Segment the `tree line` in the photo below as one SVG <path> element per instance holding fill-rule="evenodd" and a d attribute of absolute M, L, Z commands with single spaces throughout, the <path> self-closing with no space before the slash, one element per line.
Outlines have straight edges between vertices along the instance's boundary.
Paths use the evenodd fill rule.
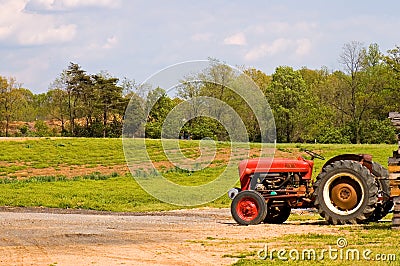
<path fill-rule="evenodd" d="M 2 136 L 10 136 L 10 125 L 11 121 L 30 122 L 35 122 L 32 131 L 24 124 L 14 131 L 14 136 L 49 136 L 98 137 L 119 137 L 121 134 L 123 117 L 125 109 L 129 100 L 129 96 L 123 93 L 124 87 L 119 84 L 119 79 L 111 76 L 105 72 L 97 74 L 88 74 L 77 64 L 71 63 L 52 83 L 46 93 L 34 94 L 17 83 L 14 78 L 8 78 L 0 77 L 1 87 L 0 85 L 1 132 Z M 58 126 L 52 129 L 44 121 L 51 121 Z"/>
<path fill-rule="evenodd" d="M 169 113 L 180 104 L 200 96 L 216 98 L 230 106 L 240 117 L 246 128 L 250 141 L 261 141 L 261 134 L 257 119 L 248 103 L 230 87 L 240 86 L 242 78 L 229 67 L 217 60 L 210 59 L 210 67 L 181 82 L 174 96 L 169 95 L 164 88 L 147 89 L 145 84 L 139 85 L 133 80 L 116 78 L 105 72 L 90 75 L 77 64 L 71 63 L 52 83 L 46 93 L 34 94 L 20 84 L 13 78 L 0 77 L 0 136 L 32 136 L 121 137 L 123 127 L 128 128 L 132 136 L 154 138 L 162 137 L 163 124 Z M 389 111 L 400 111 L 400 46 L 383 53 L 377 44 L 367 46 L 355 41 L 344 45 L 341 53 L 338 58 L 343 70 L 330 71 L 325 67 L 314 70 L 305 67 L 296 70 L 289 66 L 278 66 L 270 76 L 252 67 L 241 67 L 242 71 L 259 87 L 270 106 L 275 120 L 277 142 L 359 143 L 393 143 L 396 139 L 395 131 L 387 117 Z M 184 112 L 192 113 L 188 121 L 184 121 L 180 134 L 182 138 L 202 139 L 206 137 L 218 140 L 230 140 L 229 135 L 221 120 L 226 119 L 223 109 L 214 108 L 212 117 L 203 114 L 192 106 Z M 11 124 L 16 121 L 25 122 L 34 122 L 34 128 L 29 128 L 23 122 L 17 129 L 11 130 Z M 53 121 L 57 126 L 49 127 L 48 121 Z M 199 82 L 187 82 L 193 78 Z"/>

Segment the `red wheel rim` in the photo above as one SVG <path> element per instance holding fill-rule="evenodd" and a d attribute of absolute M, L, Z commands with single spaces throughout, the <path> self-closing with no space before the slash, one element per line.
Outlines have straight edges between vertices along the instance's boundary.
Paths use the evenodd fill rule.
<path fill-rule="evenodd" d="M 258 216 L 259 212 L 259 207 L 257 203 L 254 199 L 249 197 L 245 197 L 239 201 L 236 207 L 236 211 L 238 215 L 242 220 L 247 221 L 251 221 L 255 219 Z"/>

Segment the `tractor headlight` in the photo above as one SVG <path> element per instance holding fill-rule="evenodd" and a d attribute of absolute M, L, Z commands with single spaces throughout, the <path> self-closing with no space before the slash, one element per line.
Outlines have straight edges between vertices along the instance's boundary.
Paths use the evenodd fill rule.
<path fill-rule="evenodd" d="M 242 189 L 237 188 L 233 188 L 229 190 L 228 193 L 228 197 L 233 200 L 236 196 L 241 190 Z"/>

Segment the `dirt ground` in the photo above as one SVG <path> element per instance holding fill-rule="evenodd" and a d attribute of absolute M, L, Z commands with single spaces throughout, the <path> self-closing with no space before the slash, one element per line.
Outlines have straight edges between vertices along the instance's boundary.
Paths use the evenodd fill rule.
<path fill-rule="evenodd" d="M 295 222 L 287 222 L 282 225 L 274 225 L 238 226 L 231 217 L 229 209 L 217 209 L 209 208 L 146 213 L 114 213 L 91 211 L 50 209 L 42 208 L 20 208 L 0 207 L 0 265 L 230 265 L 239 259 L 228 256 L 245 252 L 253 252 L 262 248 L 265 244 L 274 242 L 274 238 L 286 234 L 303 234 L 308 232 L 319 233 L 338 233 L 339 228 L 326 226 L 317 221 Z"/>

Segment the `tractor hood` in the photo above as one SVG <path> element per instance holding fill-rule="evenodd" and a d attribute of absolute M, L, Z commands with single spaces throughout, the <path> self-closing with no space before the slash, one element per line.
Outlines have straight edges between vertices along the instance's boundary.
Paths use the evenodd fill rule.
<path fill-rule="evenodd" d="M 250 176 L 256 173 L 292 173 L 303 173 L 304 179 L 311 179 L 314 162 L 311 160 L 307 160 L 301 157 L 296 159 L 280 158 L 260 158 L 250 159 L 244 160 L 239 163 L 239 172 L 241 184 L 242 188 L 247 187 L 250 180 Z"/>

